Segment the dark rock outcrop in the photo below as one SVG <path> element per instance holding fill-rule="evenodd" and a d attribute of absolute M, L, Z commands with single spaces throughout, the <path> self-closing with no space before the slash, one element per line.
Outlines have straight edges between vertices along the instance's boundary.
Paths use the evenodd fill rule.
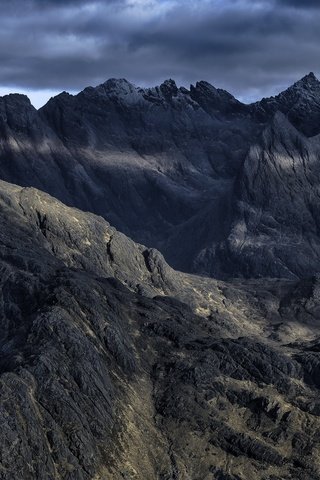
<path fill-rule="evenodd" d="M 310 73 L 297 82 L 286 90 L 275 97 L 265 98 L 253 105 L 253 109 L 258 119 L 263 120 L 270 119 L 270 116 L 274 115 L 278 110 L 287 115 L 290 122 L 303 133 L 310 138 L 320 133 L 320 83 L 312 71 Z"/>
<path fill-rule="evenodd" d="M 320 162 L 320 143 L 317 137 L 309 139 L 295 129 L 281 112 L 277 112 L 273 120 L 264 131 L 260 141 L 251 147 L 235 186 L 233 202 L 233 221 L 229 234 L 212 253 L 212 270 L 208 273 L 231 276 L 294 278 L 302 278 L 320 271 L 320 240 L 319 233 L 320 221 L 319 198 Z"/>
<path fill-rule="evenodd" d="M 225 283 L 177 273 L 170 269 L 157 252 L 135 244 L 114 229 L 103 219 L 65 206 L 36 189 L 23 188 L 0 182 L 0 257 L 1 279 L 0 317 L 1 327 L 0 350 L 0 442 L 1 448 L 0 469 L 3 480 L 38 479 L 148 479 L 203 478 L 256 480 L 281 478 L 294 479 L 319 479 L 318 453 L 320 442 L 317 321 L 318 311 L 317 278 L 299 282 L 260 281 Z M 284 345 L 279 328 L 280 320 L 289 339 L 290 321 L 300 333 L 289 345 Z M 314 321 L 309 322 L 311 308 Z"/>

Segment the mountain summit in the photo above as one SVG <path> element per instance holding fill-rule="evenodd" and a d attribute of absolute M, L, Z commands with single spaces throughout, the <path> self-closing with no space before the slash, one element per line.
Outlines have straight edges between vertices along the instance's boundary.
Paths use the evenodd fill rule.
<path fill-rule="evenodd" d="M 320 83 L 313 73 L 311 72 L 286 90 L 275 97 L 268 98 L 256 103 L 254 107 L 257 111 L 259 116 L 265 119 L 278 110 L 280 110 L 287 115 L 291 122 L 299 129 L 308 136 L 314 136 L 320 132 L 319 124 L 320 116 Z"/>

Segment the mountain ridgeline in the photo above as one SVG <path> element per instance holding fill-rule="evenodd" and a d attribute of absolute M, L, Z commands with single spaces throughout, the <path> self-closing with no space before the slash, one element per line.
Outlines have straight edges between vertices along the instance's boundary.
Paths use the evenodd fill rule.
<path fill-rule="evenodd" d="M 124 80 L 110 80 L 95 88 L 89 87 L 77 95 L 60 94 L 37 111 L 25 96 L 14 94 L 0 98 L 0 480 L 320 480 L 320 202 L 320 82 L 311 73 L 278 96 L 245 106 L 225 91 L 201 81 L 187 91 L 170 80 L 155 88 L 141 89 Z"/>
<path fill-rule="evenodd" d="M 141 89 L 124 80 L 109 80 L 96 88 L 88 87 L 76 96 L 63 93 L 53 98 L 39 111 L 35 110 L 25 96 L 11 95 L 0 98 L 0 179 L 24 186 L 32 186 L 47 192 L 67 204 L 102 216 L 118 229 L 137 242 L 160 250 L 171 266 L 182 271 L 203 274 L 223 279 L 235 277 L 274 277 L 297 278 L 318 271 L 320 262 L 318 201 L 320 110 L 320 81 L 311 73 L 279 95 L 250 105 L 244 105 L 227 92 L 202 81 L 187 89 L 177 87 L 173 80 L 165 81 L 160 87 Z"/>

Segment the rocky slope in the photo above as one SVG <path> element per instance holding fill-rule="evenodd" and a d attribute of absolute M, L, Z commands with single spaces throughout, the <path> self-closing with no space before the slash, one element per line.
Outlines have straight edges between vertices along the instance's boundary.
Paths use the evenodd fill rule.
<path fill-rule="evenodd" d="M 311 72 L 286 90 L 275 97 L 265 98 L 253 105 L 252 108 L 256 116 L 263 121 L 267 120 L 278 111 L 280 111 L 285 114 L 293 125 L 308 137 L 314 136 L 320 133 L 320 129 L 319 125 L 320 119 L 320 83 L 313 73 Z"/>
<path fill-rule="evenodd" d="M 310 271 L 311 261 L 303 268 L 305 253 L 299 265 L 292 266 L 292 250 L 300 218 L 291 215 L 291 198 L 295 197 L 295 204 L 303 205 L 303 216 L 315 218 L 310 223 L 317 223 L 317 204 L 305 200 L 314 197 L 318 181 L 317 169 L 309 163 L 317 162 L 320 113 L 320 82 L 310 73 L 280 95 L 246 106 L 226 92 L 202 81 L 188 89 L 178 88 L 173 80 L 168 80 L 158 87 L 146 89 L 137 87 L 124 80 L 112 79 L 95 88 L 90 87 L 75 96 L 63 93 L 52 99 L 38 113 L 25 96 L 11 95 L 0 98 L 0 179 L 26 186 L 32 186 L 47 192 L 69 205 L 101 215 L 118 229 L 140 243 L 159 249 L 172 267 L 185 271 L 225 277 L 244 276 L 300 276 Z M 248 207 L 245 215 L 238 213 L 244 203 L 256 210 L 273 221 L 276 229 L 279 218 L 268 210 L 261 198 L 260 188 L 277 204 L 281 203 L 282 215 L 287 217 L 286 233 L 279 232 L 283 246 L 281 255 L 269 253 L 275 249 L 265 236 L 259 251 L 261 258 L 254 267 L 245 263 L 238 247 L 243 241 L 243 229 L 253 234 L 251 226 L 247 225 Z M 275 167 L 273 157 L 280 163 L 280 155 L 304 165 L 313 173 L 303 180 L 301 170 L 289 167 L 290 175 L 279 178 L 271 172 Z M 318 241 L 315 233 L 311 247 L 309 237 L 300 227 L 299 242 L 304 253 L 313 250 L 312 261 L 318 257 Z M 249 180 L 251 170 L 262 176 L 253 182 Z M 269 266 L 275 255 L 279 260 L 274 267 Z M 262 243 L 260 234 L 254 240 L 255 245 Z M 281 120 L 277 112 L 282 112 L 288 121 Z M 318 265 L 316 260 L 312 273 L 317 273 Z M 287 192 L 285 199 L 281 198 L 282 189 Z M 266 162 L 262 169 L 256 169 Z"/>
<path fill-rule="evenodd" d="M 319 183 L 320 169 L 320 83 L 311 73 L 281 94 L 249 106 L 203 81 L 187 89 L 177 87 L 172 79 L 153 89 L 141 89 L 124 80 L 112 80 L 74 96 L 62 93 L 37 112 L 26 97 L 16 94 L 0 98 L 0 177 L 12 183 L 0 182 L 0 392 L 0 478 L 6 480 L 102 480 L 107 479 L 216 480 L 318 480 L 320 476 L 319 331 L 320 297 Z"/>
<path fill-rule="evenodd" d="M 75 97 L 64 93 L 51 100 L 37 113 L 25 96 L 10 95 L 0 99 L 0 177 L 7 181 L 44 190 L 70 205 L 102 215 L 113 225 L 137 241 L 160 249 L 173 266 L 190 271 L 193 267 L 193 258 L 207 241 L 216 241 L 221 238 L 221 218 L 224 214 L 223 207 L 229 200 L 234 179 L 257 129 L 256 121 L 251 118 L 247 108 L 227 93 L 201 81 L 189 91 L 183 88 L 178 89 L 173 81 L 166 81 L 158 88 L 140 89 L 123 80 L 110 80 L 101 86 L 86 89 Z M 194 239 L 188 235 L 189 253 L 182 252 L 179 231 L 195 219 L 203 217 L 205 210 L 210 216 L 210 232 L 204 232 Z"/>
<path fill-rule="evenodd" d="M 251 147 L 235 185 L 233 201 L 233 221 L 227 238 L 221 242 L 216 250 L 209 247 L 204 255 L 204 268 L 207 263 L 206 256 L 212 256 L 210 275 L 244 275 L 248 277 L 265 276 L 283 278 L 303 278 L 311 272 L 316 273 L 320 268 L 320 241 L 319 237 L 320 217 L 319 203 L 320 157 L 320 137 L 308 138 L 296 130 L 284 115 L 278 112 L 264 131 L 259 142 Z"/>
<path fill-rule="evenodd" d="M 252 280 L 229 283 L 178 273 L 168 267 L 159 253 L 136 244 L 119 233 L 100 217 L 68 207 L 34 188 L 22 188 L 0 181 L 1 338 L 0 343 L 0 475 L 4 480 L 65 479 L 225 479 L 230 480 L 320 479 L 319 396 L 319 278 L 304 280 Z"/>

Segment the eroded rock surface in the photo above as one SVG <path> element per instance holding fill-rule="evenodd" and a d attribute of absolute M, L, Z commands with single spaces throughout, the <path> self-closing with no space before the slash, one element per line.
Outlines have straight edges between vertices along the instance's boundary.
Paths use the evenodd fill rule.
<path fill-rule="evenodd" d="M 177 273 L 168 267 L 159 253 L 136 244 L 119 233 L 100 217 L 67 207 L 34 188 L 22 188 L 0 182 L 0 266 L 1 270 L 0 409 L 0 475 L 4 480 L 65 479 L 235 479 L 240 480 L 319 479 L 320 420 L 319 393 L 319 278 L 300 281 L 260 280 L 223 282 Z"/>
<path fill-rule="evenodd" d="M 277 96 L 249 105 L 244 105 L 227 92 L 201 80 L 189 89 L 177 86 L 171 79 L 156 88 L 140 88 L 123 79 L 111 79 L 96 87 L 88 87 L 75 96 L 63 93 L 53 98 L 37 112 L 24 95 L 8 95 L 0 99 L 0 178 L 16 184 L 38 188 L 49 193 L 69 205 L 101 215 L 119 230 L 138 242 L 161 251 L 171 266 L 179 270 L 226 278 L 249 276 L 302 276 L 314 264 L 312 273 L 317 273 L 319 253 L 317 223 L 318 211 L 316 199 L 320 173 L 314 164 L 319 156 L 320 84 L 312 72 Z M 256 265 L 242 261 L 240 250 L 245 235 L 247 244 L 252 241 L 259 246 L 264 262 L 259 260 Z M 300 247 L 296 265 L 292 265 L 292 250 L 299 242 Z M 277 213 L 264 202 L 270 198 L 282 211 Z M 281 252 L 274 251 L 275 237 L 280 235 Z M 285 231 L 280 229 L 279 222 L 283 216 L 287 217 Z M 300 217 L 292 213 L 293 208 L 302 207 Z M 303 228 L 297 233 L 297 224 L 303 215 Z M 306 227 L 312 224 L 312 240 Z M 252 225 L 258 225 L 257 232 L 252 232 Z M 277 230 L 277 234 L 269 233 L 270 229 Z M 259 215 L 264 223 L 259 227 Z"/>

